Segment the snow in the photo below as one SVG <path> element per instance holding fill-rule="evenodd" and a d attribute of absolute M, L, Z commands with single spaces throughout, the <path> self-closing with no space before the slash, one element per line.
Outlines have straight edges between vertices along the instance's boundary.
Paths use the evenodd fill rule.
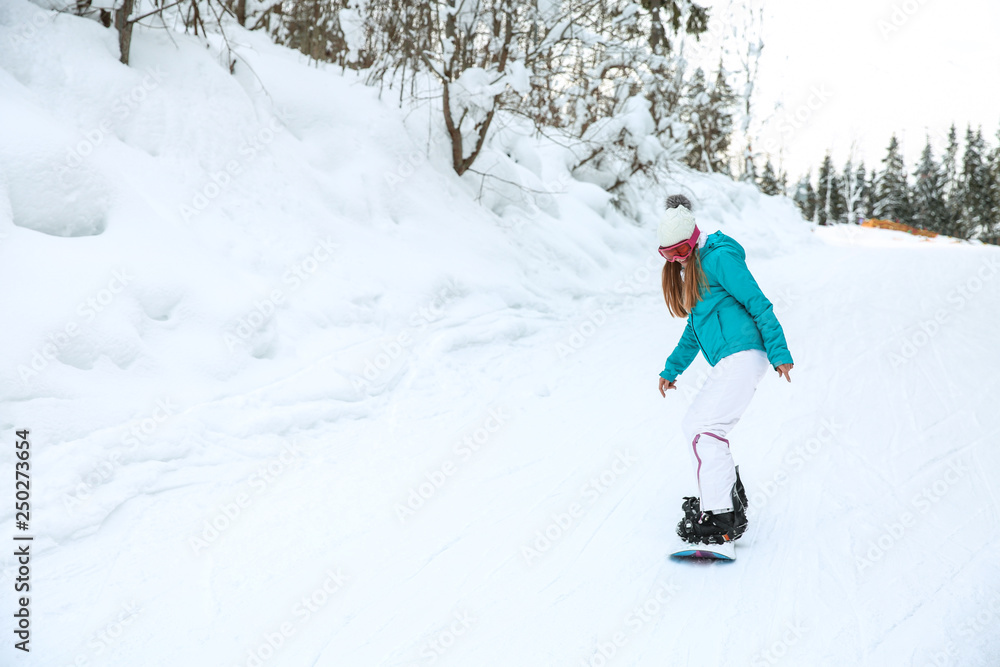
<path fill-rule="evenodd" d="M 633 222 L 616 213 L 602 189 L 568 175 L 565 149 L 502 127 L 483 159 L 492 172 L 539 193 L 518 202 L 509 183 L 452 174 L 448 149 L 406 124 L 406 112 L 347 74 L 315 67 L 257 34 L 236 33 L 237 72 L 192 36 L 137 29 L 130 69 L 117 64 L 113 31 L 16 0 L 0 4 L 0 262 L 5 286 L 2 373 L 3 443 L 30 428 L 32 476 L 31 654 L 3 645 L 4 665 L 450 665 L 995 664 L 1000 657 L 1000 569 L 997 559 L 997 345 L 1000 255 L 996 248 L 855 227 L 813 228 L 788 200 L 762 196 L 752 187 L 678 168 Z M 721 229 L 744 245 L 753 274 L 775 305 L 796 362 L 791 385 L 769 373 L 731 440 L 751 501 L 751 523 L 734 563 L 707 565 L 670 561 L 681 496 L 695 492 L 678 422 L 710 368 L 700 356 L 665 400 L 656 393 L 656 375 L 684 327 L 663 306 L 654 243 L 657 202 L 672 191 L 688 194 L 705 233 Z M 13 619 L 15 560 L 9 548 L 0 559 L 2 614 Z M 75 166 L 65 157 L 107 120 L 108 128 Z M 13 470 L 14 447 L 1 454 L 4 470 Z M 0 519 L 14 532 L 11 508 Z"/>

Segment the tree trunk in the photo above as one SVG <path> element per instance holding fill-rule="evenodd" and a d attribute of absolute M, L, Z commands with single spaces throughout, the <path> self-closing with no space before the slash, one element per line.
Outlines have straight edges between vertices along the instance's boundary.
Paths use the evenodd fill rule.
<path fill-rule="evenodd" d="M 460 176 L 465 170 L 462 165 L 463 142 L 460 127 L 456 127 L 454 120 L 451 114 L 449 81 L 445 79 L 442 83 L 444 121 L 451 145 L 452 151 L 453 168 Z"/>
<path fill-rule="evenodd" d="M 662 6 L 662 0 L 650 0 L 650 11 L 651 23 L 650 34 L 648 42 L 651 51 L 656 54 L 662 54 L 663 50 L 661 46 L 665 47 L 666 43 L 665 32 L 660 17 L 659 11 Z"/>
<path fill-rule="evenodd" d="M 131 39 L 133 24 L 129 21 L 134 5 L 134 0 L 123 0 L 122 6 L 115 10 L 115 26 L 119 33 L 120 61 L 127 66 L 129 63 L 129 56 Z"/>
<path fill-rule="evenodd" d="M 453 167 L 458 175 L 464 174 L 472 165 L 482 150 L 502 95 L 498 94 L 494 96 L 491 106 L 485 117 L 475 128 L 477 134 L 475 145 L 468 156 L 464 156 L 463 140 L 461 128 L 466 112 L 464 110 L 461 118 L 455 123 L 451 112 L 450 101 L 449 80 L 444 80 L 443 85 L 443 100 L 446 128 L 451 140 L 452 145 Z M 513 37 L 512 19 L 508 15 L 506 28 L 500 53 L 498 59 L 498 73 L 503 74 L 506 66 Z M 455 30 L 454 14 L 450 14 L 445 29 Z M 447 71 L 449 76 L 454 70 L 455 58 Z"/>

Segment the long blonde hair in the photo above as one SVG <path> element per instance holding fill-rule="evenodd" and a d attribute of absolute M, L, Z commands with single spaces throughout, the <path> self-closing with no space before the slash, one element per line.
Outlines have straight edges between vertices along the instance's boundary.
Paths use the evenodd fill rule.
<path fill-rule="evenodd" d="M 706 279 L 700 264 L 700 248 L 695 247 L 682 274 L 680 262 L 665 261 L 662 271 L 662 286 L 665 302 L 671 315 L 675 317 L 686 317 L 695 306 L 702 298 L 701 292 L 708 289 Z"/>

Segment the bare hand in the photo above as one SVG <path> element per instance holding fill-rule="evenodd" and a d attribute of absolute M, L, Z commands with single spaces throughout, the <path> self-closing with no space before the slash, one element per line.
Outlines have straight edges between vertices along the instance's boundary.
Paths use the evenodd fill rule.
<path fill-rule="evenodd" d="M 793 368 L 794 364 L 789 364 L 785 363 L 787 364 L 782 364 L 776 367 L 776 370 L 779 374 L 779 376 L 784 376 L 788 382 L 791 382 L 790 375 L 789 371 Z"/>
<path fill-rule="evenodd" d="M 659 389 L 661 396 L 665 397 L 665 389 L 676 389 L 675 381 L 667 382 L 664 378 L 660 377 L 659 380 Z"/>

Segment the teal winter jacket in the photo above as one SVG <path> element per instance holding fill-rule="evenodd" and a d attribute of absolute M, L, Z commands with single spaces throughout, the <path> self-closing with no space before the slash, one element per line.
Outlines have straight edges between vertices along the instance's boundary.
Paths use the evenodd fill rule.
<path fill-rule="evenodd" d="M 680 340 L 668 358 L 660 376 L 670 382 L 688 368 L 700 349 L 708 364 L 715 366 L 722 358 L 737 352 L 752 349 L 764 350 L 772 367 L 793 363 L 782 329 L 774 314 L 771 302 L 764 296 L 745 263 L 745 250 L 734 240 L 719 231 L 707 237 L 704 247 L 699 249 L 701 266 L 707 282 L 707 291 L 702 291 L 702 298 L 689 313 L 686 327 Z"/>

